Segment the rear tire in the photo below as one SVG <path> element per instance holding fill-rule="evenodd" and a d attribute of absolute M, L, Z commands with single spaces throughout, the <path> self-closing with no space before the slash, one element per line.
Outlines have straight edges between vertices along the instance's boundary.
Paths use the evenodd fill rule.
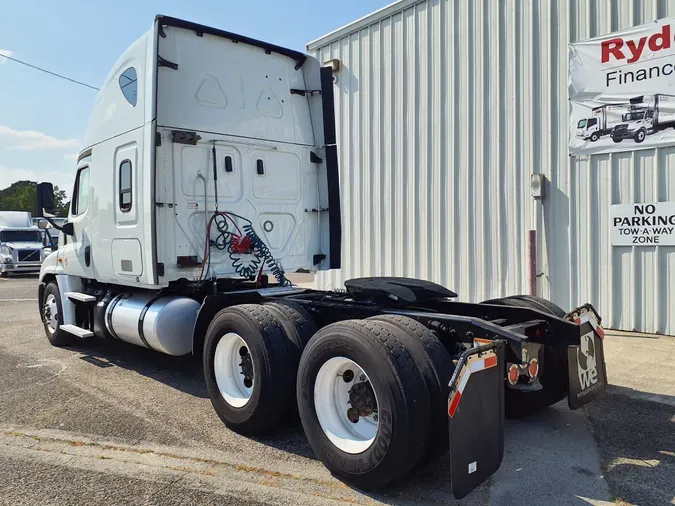
<path fill-rule="evenodd" d="M 533 414 L 564 399 L 568 393 L 569 377 L 567 355 L 567 348 L 563 346 L 544 345 L 544 365 L 540 380 L 543 388 L 538 391 L 530 392 L 515 390 L 508 387 L 505 388 L 505 415 L 510 418 L 519 418 Z M 492 304 L 535 309 L 552 315 L 561 318 L 565 316 L 565 311 L 550 301 L 532 295 L 517 295 L 485 302 Z"/>
<path fill-rule="evenodd" d="M 297 350 L 298 362 L 305 347 L 311 338 L 318 330 L 316 325 L 310 313 L 303 307 L 299 304 L 288 301 L 275 302 L 265 303 L 263 306 L 272 313 L 280 324 L 284 329 L 289 339 Z"/>
<path fill-rule="evenodd" d="M 41 303 L 42 313 L 41 315 L 46 335 L 51 345 L 58 347 L 67 346 L 73 344 L 76 338 L 74 335 L 61 330 L 60 326 L 63 325 L 63 318 L 61 300 L 59 289 L 56 282 L 52 281 L 46 286 Z"/>
<path fill-rule="evenodd" d="M 203 357 L 205 381 L 213 407 L 218 415 L 229 428 L 243 435 L 255 435 L 270 429 L 294 406 L 294 389 L 297 366 L 294 347 L 272 313 L 262 305 L 246 304 L 226 308 L 217 313 L 208 328 L 205 338 Z"/>
<path fill-rule="evenodd" d="M 305 308 L 298 304 L 288 301 L 264 303 L 263 307 L 268 310 L 283 329 L 292 347 L 293 370 L 297 372 L 302 353 L 306 345 L 318 329 L 311 315 Z M 289 419 L 297 421 L 296 378 L 293 379 L 291 396 L 292 400 L 288 413 Z"/>
<path fill-rule="evenodd" d="M 429 437 L 430 403 L 425 382 L 408 351 L 388 328 L 375 321 L 349 320 L 328 325 L 319 331 L 310 341 L 302 357 L 298 374 L 298 405 L 303 428 L 316 455 L 332 473 L 362 489 L 371 490 L 401 478 L 419 461 Z M 359 380 L 372 388 L 376 411 L 362 419 L 360 414 L 351 426 L 348 419 L 348 408 L 360 405 L 356 401 L 349 404 L 354 386 L 359 384 Z M 363 372 L 356 371 L 359 376 L 347 375 L 345 368 L 333 371 L 329 368 L 335 363 L 352 364 Z M 378 416 L 376 430 L 364 435 L 356 425 L 372 421 L 374 413 Z M 341 395 L 334 393 L 349 387 L 349 393 Z"/>
<path fill-rule="evenodd" d="M 550 314 L 559 318 L 563 318 L 566 316 L 566 312 L 561 308 L 549 300 L 537 296 L 529 295 L 518 295 L 505 298 L 501 300 L 522 300 L 530 305 L 525 307 L 531 307 Z"/>
<path fill-rule="evenodd" d="M 447 407 L 449 392 L 449 384 L 454 368 L 452 360 L 446 349 L 434 334 L 422 324 L 408 317 L 399 315 L 379 315 L 367 319 L 378 322 L 390 330 L 408 351 L 416 364 L 425 381 L 430 399 L 431 416 L 429 444 L 417 467 L 422 467 L 430 461 L 446 452 L 449 447 L 447 412 Z"/>

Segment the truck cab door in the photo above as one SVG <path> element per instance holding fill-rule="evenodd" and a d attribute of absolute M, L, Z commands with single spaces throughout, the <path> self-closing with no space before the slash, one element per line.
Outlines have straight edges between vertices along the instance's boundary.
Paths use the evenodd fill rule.
<path fill-rule="evenodd" d="M 587 127 L 587 135 L 589 135 L 595 132 L 599 131 L 598 119 L 596 118 L 592 118 L 588 120 Z"/>
<path fill-rule="evenodd" d="M 68 222 L 73 225 L 73 235 L 62 234 L 64 242 L 59 249 L 57 264 L 63 269 L 63 273 L 84 278 L 94 278 L 91 245 L 91 224 L 93 211 L 90 178 L 90 168 L 86 158 L 80 162 L 76 175 Z"/>

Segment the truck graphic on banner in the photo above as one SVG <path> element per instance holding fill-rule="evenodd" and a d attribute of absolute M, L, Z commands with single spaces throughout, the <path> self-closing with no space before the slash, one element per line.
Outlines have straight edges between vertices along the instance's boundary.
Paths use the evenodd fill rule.
<path fill-rule="evenodd" d="M 672 60 L 662 58 L 675 55 L 675 18 L 669 18 L 604 36 L 570 44 L 569 87 L 570 113 L 569 150 L 571 155 L 582 155 L 650 148 L 675 144 L 675 68 Z M 655 67 L 655 60 L 660 60 Z"/>
<path fill-rule="evenodd" d="M 614 127 L 622 123 L 624 114 L 630 111 L 630 106 L 626 104 L 617 104 L 615 105 L 606 105 L 594 108 L 591 117 L 580 119 L 577 125 L 576 137 L 585 140 L 590 140 L 592 143 L 598 141 L 600 137 L 611 133 Z"/>
<path fill-rule="evenodd" d="M 622 115 L 622 122 L 614 126 L 610 134 L 613 141 L 618 143 L 625 139 L 632 139 L 638 143 L 642 143 L 648 135 L 675 126 L 675 96 L 660 94 L 650 96 L 640 96 L 631 100 L 631 110 Z"/>

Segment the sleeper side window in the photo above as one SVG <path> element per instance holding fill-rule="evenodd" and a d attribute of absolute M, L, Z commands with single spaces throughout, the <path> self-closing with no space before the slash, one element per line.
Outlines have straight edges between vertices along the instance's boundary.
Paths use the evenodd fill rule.
<path fill-rule="evenodd" d="M 122 92 L 127 101 L 134 107 L 137 105 L 137 73 L 135 67 L 130 67 L 121 74 L 119 80 L 119 84 Z"/>
<path fill-rule="evenodd" d="M 132 207 L 132 166 L 131 161 L 127 159 L 121 162 L 119 169 L 119 207 L 122 212 L 129 212 Z"/>

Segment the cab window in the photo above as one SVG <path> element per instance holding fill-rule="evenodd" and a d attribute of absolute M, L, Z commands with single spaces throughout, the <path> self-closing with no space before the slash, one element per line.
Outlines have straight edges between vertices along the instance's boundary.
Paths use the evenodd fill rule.
<path fill-rule="evenodd" d="M 83 213 L 88 209 L 89 186 L 89 167 L 84 167 L 78 171 L 76 177 L 71 209 L 72 215 L 78 215 Z"/>
<path fill-rule="evenodd" d="M 135 67 L 130 67 L 121 74 L 119 78 L 119 86 L 125 98 L 131 106 L 135 107 L 137 103 L 137 73 Z"/>
<path fill-rule="evenodd" d="M 122 212 L 130 212 L 132 205 L 132 168 L 131 161 L 127 159 L 120 164 L 119 173 L 119 207 Z"/>

